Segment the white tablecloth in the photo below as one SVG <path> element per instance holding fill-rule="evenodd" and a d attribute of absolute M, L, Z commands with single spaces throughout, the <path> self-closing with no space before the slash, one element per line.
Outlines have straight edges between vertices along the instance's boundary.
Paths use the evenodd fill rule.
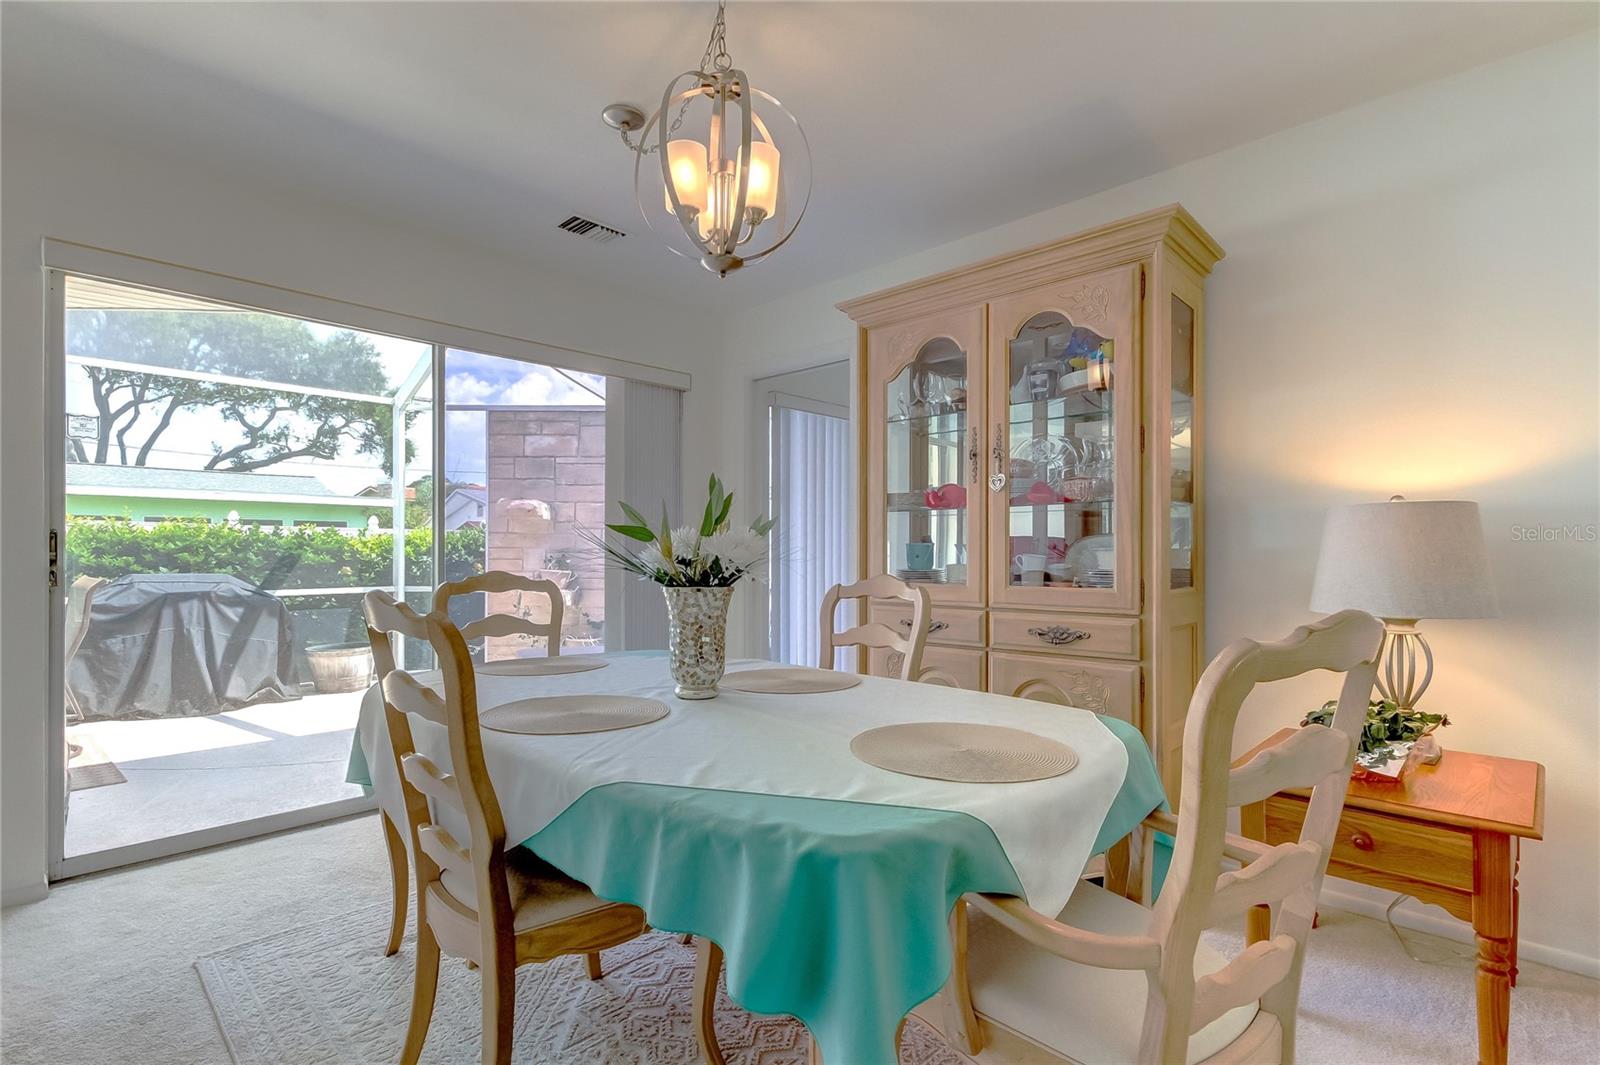
<path fill-rule="evenodd" d="M 693 702 L 675 698 L 665 657 L 620 655 L 602 670 L 539 678 L 479 676 L 480 710 L 537 694 L 620 692 L 662 699 L 672 710 L 666 718 L 646 726 L 609 732 L 562 736 L 529 736 L 483 731 L 485 755 L 512 844 L 531 838 L 591 787 L 624 781 L 845 800 L 966 812 L 990 826 L 1036 909 L 1053 914 L 1066 904 L 1128 767 L 1127 748 L 1092 712 L 984 693 L 870 677 L 851 690 L 811 695 L 761 695 L 725 691 L 714 700 Z M 936 781 L 897 774 L 858 762 L 848 748 L 857 733 L 886 724 L 919 721 L 977 721 L 1027 730 L 1071 745 L 1081 757 L 1077 767 L 1063 776 L 1032 782 L 990 785 Z M 357 732 L 378 800 L 397 824 L 405 824 L 378 692 L 374 687 L 364 700 Z M 424 753 L 448 765 L 443 729 L 413 717 L 413 734 Z M 729 670 L 765 664 L 743 660 Z"/>

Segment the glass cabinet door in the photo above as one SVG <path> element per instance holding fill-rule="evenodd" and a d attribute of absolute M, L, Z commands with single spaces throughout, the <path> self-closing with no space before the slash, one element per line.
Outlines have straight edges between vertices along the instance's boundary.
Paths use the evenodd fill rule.
<path fill-rule="evenodd" d="M 1175 293 L 1171 299 L 1170 412 L 1167 428 L 1169 457 L 1168 587 L 1173 590 L 1194 588 L 1195 508 L 1194 426 L 1195 412 L 1195 310 Z"/>
<path fill-rule="evenodd" d="M 1137 269 L 1124 268 L 1007 298 L 991 305 L 991 406 L 994 422 L 989 441 L 993 600 L 1000 604 L 1138 610 L 1138 355 L 1135 344 Z"/>
<path fill-rule="evenodd" d="M 873 370 L 869 402 L 876 424 L 868 475 L 869 509 L 869 573 L 885 572 L 909 582 L 927 585 L 934 600 L 978 602 L 981 579 L 982 496 L 976 481 L 981 472 L 978 461 L 983 388 L 981 308 L 977 309 L 871 334 L 869 356 Z"/>

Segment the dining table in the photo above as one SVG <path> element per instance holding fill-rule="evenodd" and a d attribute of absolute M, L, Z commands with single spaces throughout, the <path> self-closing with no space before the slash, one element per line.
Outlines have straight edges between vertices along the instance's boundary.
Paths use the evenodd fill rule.
<path fill-rule="evenodd" d="M 795 1016 L 808 1027 L 826 1062 L 848 1065 L 893 1063 L 897 1029 L 911 1009 L 940 991 L 951 973 L 950 913 L 966 892 L 1007 893 L 1050 915 L 1064 907 L 1091 857 L 1106 851 L 1167 802 L 1149 748 L 1134 725 L 1086 710 L 983 692 L 869 676 L 845 690 L 797 695 L 723 690 L 712 700 L 677 699 L 665 653 L 605 654 L 603 668 L 557 676 L 476 676 L 479 711 L 539 695 L 625 694 L 660 700 L 667 715 L 639 727 L 565 735 L 528 735 L 482 729 L 484 756 L 512 845 L 528 848 L 602 897 L 638 905 L 653 928 L 708 938 L 724 952 L 727 994 L 748 1011 Z M 1077 755 L 1076 766 L 1058 776 L 1012 783 L 967 783 L 908 775 L 869 765 L 852 754 L 851 740 L 864 731 L 896 723 L 961 722 L 1006 726 L 1065 744 Z M 380 692 L 375 685 L 363 699 L 346 779 L 368 788 L 397 827 L 406 823 Z M 449 762 L 444 728 L 413 716 L 414 739 L 422 753 Z M 729 673 L 776 664 L 740 659 L 729 663 Z"/>

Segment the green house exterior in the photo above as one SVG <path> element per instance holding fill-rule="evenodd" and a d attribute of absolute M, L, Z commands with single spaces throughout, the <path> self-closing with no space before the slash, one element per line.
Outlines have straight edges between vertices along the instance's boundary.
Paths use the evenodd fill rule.
<path fill-rule="evenodd" d="M 66 510 L 69 517 L 112 518 L 146 522 L 177 518 L 204 519 L 221 524 L 235 516 L 243 524 L 366 528 L 369 516 L 376 514 L 386 528 L 393 510 L 384 502 L 332 492 L 317 477 L 306 475 L 173 469 L 69 462 L 66 466 Z"/>

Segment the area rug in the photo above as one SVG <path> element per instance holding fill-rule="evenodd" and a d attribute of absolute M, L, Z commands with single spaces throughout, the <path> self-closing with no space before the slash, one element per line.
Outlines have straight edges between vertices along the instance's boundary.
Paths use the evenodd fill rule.
<path fill-rule="evenodd" d="M 70 757 L 68 765 L 69 790 L 76 791 L 125 783 L 126 777 L 92 737 L 80 733 L 71 737 Z"/>
<path fill-rule="evenodd" d="M 389 908 L 380 904 L 334 919 L 287 930 L 201 958 L 195 965 L 236 1065 L 390 1065 L 397 1060 L 409 1013 L 414 937 L 408 936 L 400 954 L 386 959 L 380 951 Z M 544 1065 L 688 1065 L 699 1060 L 692 1025 L 691 997 L 694 953 L 675 935 L 655 931 L 603 954 L 604 977 L 591 983 L 580 956 L 522 968 L 518 973 L 513 1060 Z M 479 1061 L 480 977 L 463 962 L 446 958 L 442 966 L 437 1000 L 422 1065 Z M 750 1014 L 732 1003 L 720 988 L 715 1027 L 729 1065 L 806 1065 L 809 1043 L 804 1027 L 791 1018 Z M 933 1030 L 914 1018 L 907 1023 L 900 1054 L 901 1065 L 963 1065 L 971 1060 L 952 1051 Z"/>

